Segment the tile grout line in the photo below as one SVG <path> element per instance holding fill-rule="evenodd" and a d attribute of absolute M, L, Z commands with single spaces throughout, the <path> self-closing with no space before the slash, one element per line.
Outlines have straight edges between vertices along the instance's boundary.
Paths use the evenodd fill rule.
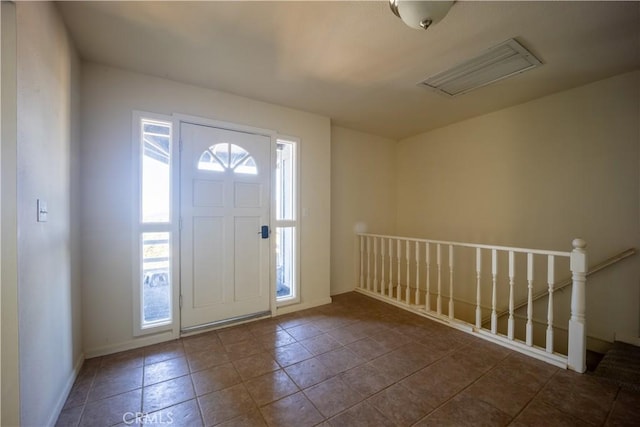
<path fill-rule="evenodd" d="M 473 381 L 468 384 L 443 402 L 422 418 L 412 425 L 414 425 L 429 417 L 432 414 L 450 402 L 463 392 L 481 379 L 487 375 L 497 367 L 498 363 L 503 361 L 515 353 L 510 350 L 503 358 L 498 360 L 494 366 L 493 366 Z M 487 404 L 496 410 L 510 417 L 510 414 L 505 413 L 505 412 L 491 404 L 483 401 L 483 403 Z M 461 350 L 467 347 L 472 345 L 472 343 L 468 343 L 455 351 Z M 509 423 L 513 422 L 514 417 L 512 417 Z M 453 354 L 449 353 L 448 355 Z"/>
<path fill-rule="evenodd" d="M 591 422 L 585 419 L 580 416 L 569 413 L 550 402 L 544 401 L 547 404 L 560 412 L 573 418 L 579 419 L 581 421 L 587 424 L 591 424 Z M 620 386 L 617 386 L 615 397 L 612 401 L 606 416 L 603 425 L 605 424 L 608 417 L 611 411 L 616 400 L 618 394 L 620 390 Z M 556 372 L 552 378 L 557 374 L 563 370 Z M 542 387 L 541 389 L 539 392 L 542 392 Z M 568 369 L 564 370 L 568 372 Z M 549 382 L 552 380 L 550 378 Z M 583 375 L 585 374 L 580 374 Z"/>
<path fill-rule="evenodd" d="M 514 416 L 509 424 L 510 425 L 525 411 L 542 391 L 560 371 L 560 368 L 557 369 L 538 390 L 527 402 Z M 552 405 L 556 410 L 555 406 Z"/>
<path fill-rule="evenodd" d="M 617 403 L 618 397 L 619 396 L 621 391 L 622 391 L 622 387 L 618 386 L 618 389 L 616 390 L 616 394 L 613 401 L 612 402 L 611 407 L 607 415 L 603 424 L 604 425 L 608 425 L 608 421 L 609 421 L 613 413 Z"/>
<path fill-rule="evenodd" d="M 194 394 L 194 398 L 195 402 L 202 425 L 203 427 L 205 424 L 204 419 L 201 408 L 192 374 L 195 373 L 191 371 L 191 365 L 188 358 L 186 350 L 185 351 L 185 358 L 187 363 L 188 373 L 191 384 Z M 181 341 L 184 349 L 184 339 L 180 338 Z M 217 338 L 217 333 L 216 336 Z"/>
<path fill-rule="evenodd" d="M 90 385 L 84 400 L 83 404 L 78 406 L 82 406 L 82 408 L 80 412 L 80 416 L 79 416 L 75 425 L 77 427 L 79 426 L 85 411 L 88 400 L 89 395 L 93 387 L 97 373 L 97 367 L 96 369 L 92 376 Z M 102 362 L 102 360 L 100 360 L 100 365 Z"/>
<path fill-rule="evenodd" d="M 358 402 L 344 409 L 326 420 L 328 420 L 346 412 L 355 406 L 366 403 L 366 401 L 388 389 L 396 385 L 400 386 L 412 394 L 415 395 L 412 391 L 400 383 L 403 380 L 423 369 L 434 364 L 438 361 L 460 349 L 465 347 L 471 344 L 466 344 L 454 349 L 438 358 L 421 368 L 407 375 L 400 378 L 369 396 L 367 396 Z M 345 371 L 341 372 L 336 375 L 326 379 L 324 381 L 341 375 L 350 370 L 360 367 L 397 350 L 407 343 L 387 351 L 370 360 L 365 360 L 365 362 L 360 365 L 355 366 Z M 422 345 L 418 340 L 414 338 L 401 333 L 400 331 L 397 331 L 398 334 L 404 335 L 411 339 L 411 341 Z M 357 342 L 365 339 L 370 338 L 377 342 L 371 335 L 369 335 L 353 342 Z M 380 413 L 384 418 L 392 422 L 387 416 L 373 407 L 376 412 Z M 436 410 L 434 409 L 425 415 L 425 417 Z M 347 345 L 343 345 L 343 348 L 347 348 Z M 307 388 L 313 387 L 313 385 Z"/>

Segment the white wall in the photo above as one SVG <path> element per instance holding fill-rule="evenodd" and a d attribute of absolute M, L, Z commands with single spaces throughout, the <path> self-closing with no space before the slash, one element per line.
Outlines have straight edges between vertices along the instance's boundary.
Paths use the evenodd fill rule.
<path fill-rule="evenodd" d="M 2 250 L 0 244 L 0 319 L 2 319 Z M 2 222 L 1 207 L 2 193 L 1 189 L 2 181 L 2 169 L 1 165 L 2 155 L 1 147 L 0 150 L 0 225 Z M 2 329 L 0 326 L 0 389 L 2 384 Z M 0 147 L 3 145 L 1 141 L 3 140 L 2 135 L 2 123 L 3 119 L 2 110 L 2 102 L 0 102 Z M 2 96 L 2 54 L 0 53 L 0 100 L 3 99 Z M 2 8 L 0 4 L 0 42 L 5 37 L 2 32 Z M 0 424 L 2 420 L 2 398 L 0 398 Z M 1 226 L 0 229 L 0 242 L 2 241 L 1 236 Z M 5 14 L 9 14 L 6 11 Z M 8 56 L 5 60 L 8 60 Z M 2 51 L 0 47 L 0 51 Z"/>
<path fill-rule="evenodd" d="M 0 244 L 0 319 L 2 319 L 2 250 Z M 2 222 L 1 207 L 2 193 L 1 189 L 2 181 L 2 169 L 1 165 L 2 155 L 2 150 L 0 149 L 0 225 Z M 2 329 L 0 326 L 0 389 L 2 382 Z M 0 102 L 0 147 L 4 144 L 1 143 L 2 139 L 2 123 L 3 119 L 2 110 L 2 102 Z M 2 55 L 0 52 L 0 101 L 2 97 Z M 0 4 L 0 43 L 4 37 L 2 31 L 2 8 Z M 2 398 L 0 398 L 0 424 L 2 420 Z M 0 229 L 0 242 L 2 241 L 1 236 L 1 226 Z M 8 58 L 4 59 L 8 61 Z"/>
<path fill-rule="evenodd" d="M 386 234 L 394 234 L 396 207 L 395 199 L 396 187 L 396 141 L 389 139 L 336 126 L 331 127 L 331 198 L 332 202 L 331 215 L 331 294 L 333 295 L 354 290 L 356 284 L 358 248 L 355 232 L 356 224 L 361 224 L 370 232 Z"/>
<path fill-rule="evenodd" d="M 9 426 L 19 425 L 19 412 L 20 402 L 19 389 L 18 316 L 17 289 L 18 289 L 16 264 L 17 248 L 16 191 L 16 75 L 16 39 L 15 4 L 7 2 L 0 3 L 2 24 L 0 40 L 2 44 L 0 51 L 1 58 L 0 81 L 2 94 L 1 101 L 0 167 L 1 191 L 1 254 L 1 296 L 0 325 L 1 333 L 0 356 L 1 398 L 2 412 L 0 416 L 0 425 Z"/>
<path fill-rule="evenodd" d="M 132 174 L 132 110 L 139 110 L 164 114 L 179 113 L 270 129 L 301 139 L 300 153 L 301 207 L 308 209 L 309 215 L 301 219 L 301 303 L 292 309 L 329 302 L 330 240 L 330 122 L 328 118 L 206 89 L 90 63 L 84 63 L 82 89 L 82 195 L 83 307 L 85 348 L 88 355 L 97 355 L 141 345 L 147 341 L 133 338 L 132 277 L 132 262 L 137 255 L 132 251 L 132 191 L 135 180 Z"/>
<path fill-rule="evenodd" d="M 54 424 L 75 377 L 76 369 L 82 361 L 82 346 L 78 319 L 80 310 L 78 276 L 73 273 L 79 253 L 70 221 L 76 216 L 71 207 L 78 205 L 71 185 L 72 161 L 78 148 L 77 133 L 73 131 L 77 121 L 79 65 L 74 48 L 54 5 L 50 3 L 16 3 L 17 38 L 17 222 L 18 233 L 17 252 L 20 401 L 20 424 L 24 426 L 41 426 Z M 46 223 L 36 223 L 36 201 L 40 197 L 48 202 L 49 217 Z"/>
<path fill-rule="evenodd" d="M 629 247 L 640 248 L 639 205 L 640 72 L 636 71 L 475 118 L 400 141 L 398 147 L 398 208 L 397 227 L 399 235 L 571 251 L 571 239 L 582 236 L 587 242 L 592 265 Z M 640 256 L 636 256 L 590 278 L 587 288 L 588 335 L 612 342 L 614 333 L 638 337 L 640 313 Z"/>

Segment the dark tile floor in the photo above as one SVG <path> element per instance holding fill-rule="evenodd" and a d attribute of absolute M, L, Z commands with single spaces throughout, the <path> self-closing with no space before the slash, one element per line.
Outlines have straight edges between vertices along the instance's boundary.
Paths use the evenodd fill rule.
<path fill-rule="evenodd" d="M 344 426 L 512 425 L 517 426 L 640 425 L 640 394 L 623 390 L 590 376 L 562 370 L 356 293 L 338 295 L 330 305 L 86 361 L 58 421 L 59 426 L 153 425 L 158 426 Z"/>

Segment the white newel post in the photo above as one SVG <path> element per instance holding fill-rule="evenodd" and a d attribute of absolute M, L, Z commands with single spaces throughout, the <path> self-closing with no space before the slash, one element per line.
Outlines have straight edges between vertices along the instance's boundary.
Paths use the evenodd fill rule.
<path fill-rule="evenodd" d="M 570 259 L 570 268 L 572 272 L 572 278 L 573 282 L 571 300 L 571 317 L 569 323 L 569 334 L 568 365 L 569 369 L 582 373 L 586 371 L 586 323 L 585 318 L 586 296 L 585 290 L 587 267 L 587 253 L 585 249 L 587 245 L 584 240 L 578 238 L 573 240 L 573 249 Z"/>

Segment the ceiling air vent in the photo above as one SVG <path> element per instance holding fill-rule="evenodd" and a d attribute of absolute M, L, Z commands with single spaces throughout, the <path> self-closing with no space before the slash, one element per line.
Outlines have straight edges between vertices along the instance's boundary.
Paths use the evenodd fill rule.
<path fill-rule="evenodd" d="M 452 68 L 437 74 L 419 83 L 419 85 L 428 87 L 449 96 L 457 96 L 525 71 L 538 67 L 543 64 L 532 54 L 528 51 L 513 38 L 487 50 L 483 53 Z"/>

